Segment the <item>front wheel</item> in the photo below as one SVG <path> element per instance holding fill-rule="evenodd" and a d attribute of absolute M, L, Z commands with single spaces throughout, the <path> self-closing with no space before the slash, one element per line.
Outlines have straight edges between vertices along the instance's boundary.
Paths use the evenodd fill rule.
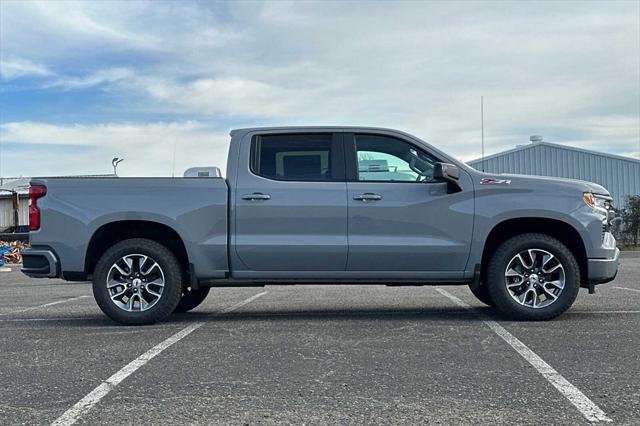
<path fill-rule="evenodd" d="M 488 283 L 489 295 L 495 306 L 509 317 L 516 320 L 550 320 L 565 312 L 575 302 L 580 286 L 580 270 L 574 255 L 563 243 L 547 235 L 530 233 L 516 236 L 504 242 L 495 252 L 489 263 L 488 270 Z"/>
<path fill-rule="evenodd" d="M 180 301 L 182 285 L 182 270 L 175 256 L 164 246 L 152 240 L 135 238 L 122 241 L 107 249 L 96 265 L 93 276 L 93 293 L 99 308 L 112 320 L 125 325 L 140 325 L 151 324 L 164 319 L 172 313 Z"/>

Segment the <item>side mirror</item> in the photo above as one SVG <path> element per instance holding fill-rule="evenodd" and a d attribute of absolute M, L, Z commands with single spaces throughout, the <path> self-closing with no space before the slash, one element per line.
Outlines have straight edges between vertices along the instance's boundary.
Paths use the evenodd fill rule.
<path fill-rule="evenodd" d="M 439 162 L 434 164 L 434 170 L 433 175 L 435 180 L 446 182 L 448 183 L 448 193 L 458 192 L 462 189 L 458 183 L 460 175 L 459 170 L 455 165 L 447 163 L 441 163 Z"/>
<path fill-rule="evenodd" d="M 439 180 L 450 182 L 455 182 L 459 180 L 460 175 L 457 166 L 447 163 L 438 163 L 440 162 L 434 164 L 434 179 Z"/>

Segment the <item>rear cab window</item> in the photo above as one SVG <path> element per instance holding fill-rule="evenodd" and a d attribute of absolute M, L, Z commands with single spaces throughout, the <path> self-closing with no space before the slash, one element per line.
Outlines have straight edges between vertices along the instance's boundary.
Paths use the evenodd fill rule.
<path fill-rule="evenodd" d="M 344 165 L 340 135 L 332 133 L 307 133 L 303 134 L 270 134 L 254 136 L 252 142 L 250 167 L 253 174 L 273 180 L 292 181 L 327 181 L 344 180 Z"/>

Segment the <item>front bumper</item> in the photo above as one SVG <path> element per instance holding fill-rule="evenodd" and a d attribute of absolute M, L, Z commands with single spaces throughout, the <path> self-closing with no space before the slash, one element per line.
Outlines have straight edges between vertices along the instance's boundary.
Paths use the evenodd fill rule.
<path fill-rule="evenodd" d="M 605 258 L 594 258 L 588 259 L 588 280 L 590 284 L 599 284 L 611 281 L 616 277 L 618 271 L 620 250 L 616 246 L 615 238 L 608 231 L 605 235 L 602 249 L 605 249 Z"/>
<path fill-rule="evenodd" d="M 23 262 L 23 266 L 21 270 L 25 275 L 36 278 L 54 278 L 59 276 L 60 274 L 59 262 L 54 252 L 50 250 L 44 249 L 31 248 L 22 251 Z"/>

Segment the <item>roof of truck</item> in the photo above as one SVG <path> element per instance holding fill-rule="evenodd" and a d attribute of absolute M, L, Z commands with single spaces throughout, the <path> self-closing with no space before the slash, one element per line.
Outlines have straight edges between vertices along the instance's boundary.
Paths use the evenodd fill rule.
<path fill-rule="evenodd" d="M 232 129 L 230 133 L 231 136 L 238 133 L 246 133 L 256 131 L 276 131 L 280 130 L 293 131 L 297 130 L 304 131 L 333 130 L 338 130 L 347 132 L 351 131 L 355 132 L 370 131 L 379 131 L 399 133 L 411 136 L 405 132 L 395 129 L 381 127 L 359 126 L 343 126 L 337 125 L 335 126 L 321 125 L 319 126 L 284 126 L 262 127 L 256 127 Z"/>

